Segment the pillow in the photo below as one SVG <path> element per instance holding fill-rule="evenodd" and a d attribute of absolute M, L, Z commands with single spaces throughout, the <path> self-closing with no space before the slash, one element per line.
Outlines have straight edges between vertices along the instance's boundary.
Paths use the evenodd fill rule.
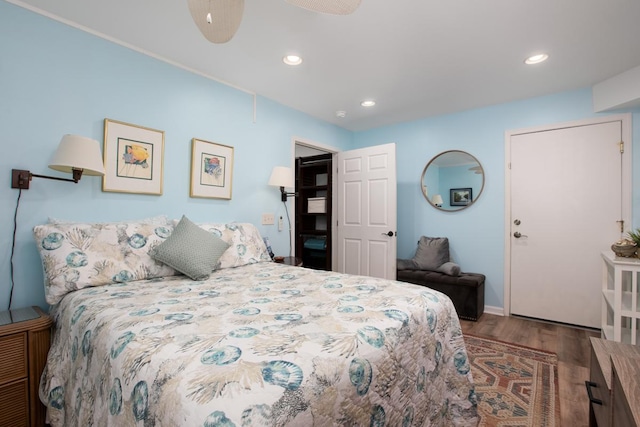
<path fill-rule="evenodd" d="M 397 259 L 397 265 L 396 269 L 399 270 L 416 270 L 420 269 L 418 267 L 413 260 L 413 259 L 410 260 L 406 259 Z"/>
<path fill-rule="evenodd" d="M 266 246 L 257 228 L 252 223 L 232 223 L 199 223 L 197 225 L 228 243 L 231 247 L 220 257 L 220 261 L 219 269 L 232 268 L 255 263 L 272 261 Z"/>
<path fill-rule="evenodd" d="M 419 241 L 417 249 L 413 260 L 419 269 L 435 271 L 441 266 L 449 261 L 449 245 L 448 238 L 434 238 L 422 236 Z"/>
<path fill-rule="evenodd" d="M 168 265 L 195 280 L 205 280 L 215 268 L 222 254 L 229 248 L 229 244 L 196 225 L 184 215 L 171 235 L 162 243 L 149 252 L 151 257 Z"/>
<path fill-rule="evenodd" d="M 45 298 L 48 304 L 57 304 L 64 295 L 77 289 L 114 283 L 171 276 L 178 274 L 174 269 L 151 258 L 148 251 L 163 242 L 172 232 L 173 226 L 165 220 L 156 218 L 147 221 L 124 223 L 54 223 L 34 227 L 34 237 L 42 262 L 44 272 Z"/>
<path fill-rule="evenodd" d="M 436 271 L 450 276 L 455 276 L 453 277 L 459 276 L 460 272 L 460 268 L 459 265 L 453 262 L 447 262 L 442 265 L 436 269 Z"/>

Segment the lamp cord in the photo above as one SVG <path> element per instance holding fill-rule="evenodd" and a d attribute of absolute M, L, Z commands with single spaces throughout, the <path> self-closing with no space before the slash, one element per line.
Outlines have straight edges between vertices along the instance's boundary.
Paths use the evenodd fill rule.
<path fill-rule="evenodd" d="M 283 202 L 285 209 L 289 226 L 289 247 L 290 245 L 289 253 L 289 257 L 293 256 L 292 255 L 292 234 L 291 223 L 288 210 L 287 203 L 285 202 Z"/>
<path fill-rule="evenodd" d="M 17 198 L 15 212 L 14 211 L 13 231 L 12 242 L 10 258 L 10 276 L 11 281 L 10 288 L 10 294 L 9 299 L 8 310 L 11 310 L 12 304 L 13 295 L 14 287 L 14 265 L 13 261 L 15 249 L 16 236 L 17 226 L 17 217 L 20 200 L 22 192 L 22 189 L 19 189 L 18 197 Z"/>

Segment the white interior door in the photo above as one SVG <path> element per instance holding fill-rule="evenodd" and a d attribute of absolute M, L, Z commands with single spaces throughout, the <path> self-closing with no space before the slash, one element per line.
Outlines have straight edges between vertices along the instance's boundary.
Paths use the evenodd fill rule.
<path fill-rule="evenodd" d="M 392 279 L 396 278 L 396 220 L 397 216 L 396 207 L 397 200 L 395 143 L 337 153 L 338 207 L 338 272 Z"/>
<path fill-rule="evenodd" d="M 620 146 L 622 139 L 622 120 L 512 135 L 510 139 L 510 197 L 511 207 L 510 230 L 510 313 L 531 317 L 596 328 L 601 325 L 601 262 L 600 253 L 621 237 L 620 220 L 624 219 L 622 173 L 623 156 Z"/>

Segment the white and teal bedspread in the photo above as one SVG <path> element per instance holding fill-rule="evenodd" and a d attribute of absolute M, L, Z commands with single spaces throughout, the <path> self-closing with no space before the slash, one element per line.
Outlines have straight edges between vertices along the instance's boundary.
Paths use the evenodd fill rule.
<path fill-rule="evenodd" d="M 474 389 L 459 322 L 452 304 L 445 295 L 416 285 L 268 263 L 259 263 L 215 271 L 207 281 L 196 281 L 180 276 L 80 289 L 67 294 L 52 310 L 55 321 L 54 338 L 39 393 L 53 426 L 396 426 L 475 426 L 478 422 Z"/>

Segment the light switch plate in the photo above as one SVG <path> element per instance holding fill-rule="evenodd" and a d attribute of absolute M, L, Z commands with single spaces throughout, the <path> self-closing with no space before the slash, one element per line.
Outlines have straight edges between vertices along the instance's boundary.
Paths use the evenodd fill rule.
<path fill-rule="evenodd" d="M 274 225 L 275 221 L 275 219 L 274 214 L 270 213 L 263 213 L 262 216 L 262 225 Z"/>

